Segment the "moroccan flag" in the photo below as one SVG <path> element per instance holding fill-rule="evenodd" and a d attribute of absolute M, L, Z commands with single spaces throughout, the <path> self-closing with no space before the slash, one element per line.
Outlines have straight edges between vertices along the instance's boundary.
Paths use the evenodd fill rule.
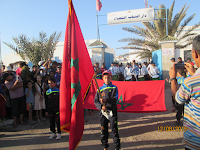
<path fill-rule="evenodd" d="M 96 0 L 96 10 L 100 11 L 101 10 L 102 4 L 100 1 L 101 0 Z"/>
<path fill-rule="evenodd" d="M 118 112 L 137 113 L 142 113 L 159 112 L 166 111 L 165 100 L 165 81 L 163 80 L 160 80 L 156 81 L 112 81 L 112 84 L 118 87 L 118 99 L 117 104 Z M 94 79 L 93 81 L 90 88 L 90 89 L 86 98 L 84 102 L 84 108 L 87 109 L 96 109 L 95 105 L 94 104 L 94 99 L 97 89 Z M 99 86 L 102 86 L 104 82 L 103 81 L 103 80 L 98 79 L 97 81 Z"/>
<path fill-rule="evenodd" d="M 84 117 L 83 100 L 89 85 L 92 79 L 94 72 L 92 65 L 84 40 L 79 24 L 73 5 L 71 0 L 69 0 L 69 11 L 65 35 L 64 49 L 63 58 L 61 78 L 60 89 L 60 119 L 61 131 L 65 131 L 70 133 L 69 140 L 69 150 L 75 150 L 82 137 L 84 128 Z"/>

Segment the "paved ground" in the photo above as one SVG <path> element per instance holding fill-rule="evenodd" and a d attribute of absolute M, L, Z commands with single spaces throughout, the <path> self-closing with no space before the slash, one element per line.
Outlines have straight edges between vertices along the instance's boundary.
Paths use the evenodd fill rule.
<path fill-rule="evenodd" d="M 158 131 L 158 127 L 163 126 L 163 127 L 170 126 L 176 126 L 175 121 L 175 113 L 173 113 L 169 110 L 170 111 L 159 113 L 145 113 L 141 114 L 137 113 L 118 113 L 119 121 L 119 132 L 121 140 L 121 145 L 123 150 L 131 150 L 135 149 L 142 150 L 183 150 L 184 146 L 182 143 L 183 135 L 183 131 Z M 68 144 L 69 137 L 68 133 L 62 133 L 62 139 L 58 140 L 54 139 L 50 140 L 48 138 L 50 134 L 49 128 L 49 124 L 48 120 L 32 125 L 19 125 L 18 128 L 13 128 L 12 125 L 5 125 L 0 124 L 0 150 L 36 150 L 61 150 L 68 149 Z M 102 150 L 100 139 L 100 127 L 98 113 L 96 111 L 94 115 L 87 115 L 86 118 L 89 121 L 85 123 L 85 128 L 83 137 L 81 141 L 77 150 Z M 169 87 L 165 89 L 166 105 L 167 109 L 171 109 L 171 95 Z M 109 150 L 113 150 L 112 137 L 110 134 L 109 141 L 110 145 Z"/>

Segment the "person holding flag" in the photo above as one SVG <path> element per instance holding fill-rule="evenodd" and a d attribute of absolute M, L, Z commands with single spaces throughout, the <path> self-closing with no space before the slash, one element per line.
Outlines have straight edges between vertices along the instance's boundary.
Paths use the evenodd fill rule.
<path fill-rule="evenodd" d="M 103 86 L 100 87 L 95 96 L 94 102 L 97 109 L 100 110 L 99 117 L 100 115 L 101 131 L 101 139 L 102 145 L 104 148 L 104 150 L 107 150 L 108 146 L 109 148 L 108 141 L 108 134 L 109 136 L 108 129 L 108 122 L 110 122 L 112 130 L 113 136 L 114 146 L 115 150 L 119 150 L 120 148 L 120 142 L 118 130 L 117 111 L 117 105 L 116 105 L 118 98 L 118 88 L 114 85 L 111 83 L 112 75 L 111 71 L 107 70 L 106 70 L 102 73 L 102 77 L 104 81 L 104 82 Z M 112 112 L 110 116 L 110 120 L 106 115 L 103 114 L 108 111 Z M 101 112 L 103 111 L 104 113 Z"/>

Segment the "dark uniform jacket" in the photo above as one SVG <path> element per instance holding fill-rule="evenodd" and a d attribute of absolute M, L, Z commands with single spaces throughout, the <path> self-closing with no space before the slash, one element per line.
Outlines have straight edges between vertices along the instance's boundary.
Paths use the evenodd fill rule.
<path fill-rule="evenodd" d="M 48 111 L 51 110 L 59 112 L 59 89 L 55 87 L 53 88 L 49 88 L 46 92 L 46 99 L 47 97 L 46 102 L 46 112 L 50 112 Z"/>
<path fill-rule="evenodd" d="M 107 86 L 104 82 L 103 86 L 100 87 L 100 91 L 101 93 L 105 93 L 105 96 L 102 97 L 106 99 L 106 101 L 105 105 L 106 105 L 108 110 L 113 110 L 111 111 L 116 112 L 117 110 L 116 101 L 117 103 L 118 97 L 118 90 L 116 86 L 111 84 L 113 83 L 111 81 Z M 98 92 L 97 92 L 95 96 L 94 102 L 97 109 L 101 110 L 101 109 L 103 105 L 100 101 L 100 96 Z"/>

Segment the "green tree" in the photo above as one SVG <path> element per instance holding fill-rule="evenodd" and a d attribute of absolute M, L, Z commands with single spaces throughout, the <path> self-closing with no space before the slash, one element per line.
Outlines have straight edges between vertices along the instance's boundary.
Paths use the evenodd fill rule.
<path fill-rule="evenodd" d="M 14 37 L 12 38 L 16 45 L 15 47 L 14 45 L 4 42 L 3 43 L 5 44 L 13 50 L 18 54 L 20 55 L 23 60 L 28 60 L 37 65 L 39 61 L 43 60 L 46 61 L 52 58 L 55 50 L 56 48 L 56 44 L 58 43 L 61 36 L 61 32 L 57 34 L 56 32 L 55 32 L 49 36 L 51 37 L 48 38 L 46 33 L 42 31 L 42 32 L 39 33 L 39 38 L 37 39 L 33 38 L 30 40 L 26 35 L 22 34 L 17 37 Z"/>
<path fill-rule="evenodd" d="M 141 27 L 133 25 L 133 27 L 124 27 L 123 30 L 130 32 L 139 36 L 143 38 L 125 38 L 118 41 L 121 42 L 128 42 L 128 45 L 119 49 L 134 49 L 139 50 L 132 53 L 130 54 L 137 54 L 137 57 L 143 58 L 147 58 L 151 59 L 152 57 L 152 51 L 156 50 L 161 49 L 161 45 L 158 44 L 159 40 L 164 37 L 166 36 L 166 19 L 161 20 L 161 19 L 150 22 L 142 22 L 142 24 L 146 27 Z M 176 43 L 175 48 L 179 49 L 180 48 L 184 48 L 191 44 L 193 39 L 196 34 L 192 32 L 195 29 L 200 26 L 200 22 L 192 27 L 186 31 L 183 30 L 193 18 L 194 18 L 195 14 L 192 15 L 187 18 L 188 19 L 182 20 L 186 17 L 186 13 L 189 7 L 190 6 L 186 7 L 186 3 L 179 12 L 172 17 L 175 3 L 175 0 L 174 0 L 172 5 L 169 10 L 168 8 L 167 10 L 168 16 L 167 22 L 168 20 L 168 35 L 177 38 L 178 42 Z M 166 18 L 166 10 L 164 9 L 160 9 L 155 12 L 155 16 L 159 18 Z M 164 4 L 160 4 L 158 8 L 165 8 Z M 121 57 L 128 55 L 129 55 L 129 53 L 127 54 L 121 55 Z"/>

